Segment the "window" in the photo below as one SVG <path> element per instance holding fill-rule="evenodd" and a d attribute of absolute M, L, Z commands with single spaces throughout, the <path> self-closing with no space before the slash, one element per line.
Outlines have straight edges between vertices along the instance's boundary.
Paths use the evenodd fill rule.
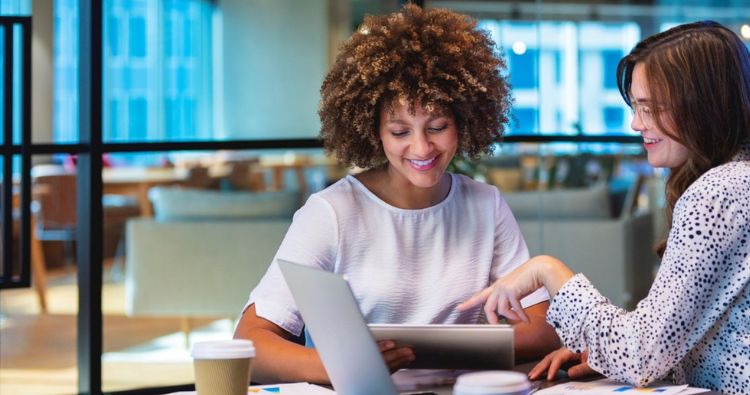
<path fill-rule="evenodd" d="M 627 109 L 617 90 L 615 75 L 616 67 L 620 59 L 638 40 L 640 33 L 638 26 L 634 23 L 572 22 L 558 22 L 546 21 L 535 24 L 523 22 L 488 20 L 481 20 L 480 26 L 488 31 L 507 60 L 514 97 L 514 114 L 519 123 L 511 127 L 511 133 L 553 135 L 558 134 L 583 135 L 617 134 L 630 133 L 628 122 L 624 117 L 618 118 L 612 114 L 624 113 Z M 532 114 L 537 114 L 538 120 L 531 122 Z"/>
<path fill-rule="evenodd" d="M 511 122 L 511 126 L 510 130 L 515 132 L 519 132 L 525 134 L 529 131 L 537 129 L 537 121 L 538 111 L 532 108 L 519 108 L 514 110 L 513 110 Z"/>
<path fill-rule="evenodd" d="M 603 63 L 602 68 L 604 71 L 615 71 L 619 62 L 626 53 L 620 50 L 604 49 L 601 53 Z M 610 73 L 604 73 L 603 76 L 602 86 L 608 89 L 617 89 L 617 81 L 614 72 Z"/>
<path fill-rule="evenodd" d="M 615 107 L 606 107 L 603 109 L 604 119 L 605 128 L 607 132 L 619 132 L 622 126 L 625 121 L 625 110 L 619 106 Z"/>
<path fill-rule="evenodd" d="M 320 83 L 328 65 L 329 15 L 325 0 L 308 1 L 286 0 L 263 2 L 199 0 L 104 0 L 103 5 L 103 46 L 100 59 L 104 59 L 103 96 L 79 91 L 79 2 L 75 0 L 37 1 L 34 7 L 47 3 L 54 8 L 54 143 L 76 143 L 79 139 L 79 94 L 103 105 L 105 151 L 120 142 L 143 146 L 144 153 L 117 154 L 134 164 L 174 164 L 182 153 L 187 161 L 213 150 L 203 140 L 310 138 L 292 143 L 254 146 L 247 141 L 223 141 L 218 149 L 247 149 L 260 156 L 270 149 L 295 149 L 317 135 L 315 111 Z M 608 75 L 614 75 L 613 65 L 641 36 L 654 33 L 665 15 L 626 15 L 615 18 L 586 11 L 584 15 L 571 16 L 548 11 L 561 5 L 546 1 L 511 6 L 509 2 L 490 1 L 482 2 L 450 2 L 460 13 L 463 6 L 520 8 L 510 16 L 481 20 L 480 25 L 488 30 L 507 58 L 516 100 L 510 134 L 575 135 L 618 134 L 628 130 L 629 113 Z M 597 154 L 625 151 L 638 154 L 642 146 L 629 147 L 618 143 L 582 144 L 576 141 L 529 147 L 525 144 L 506 143 L 501 151 L 539 157 L 559 152 Z M 521 180 L 552 186 L 565 179 L 563 168 L 543 169 L 541 159 L 524 169 Z M 0 15 L 31 14 L 31 0 L 0 0 Z M 748 14 L 745 6 L 705 7 L 710 14 L 700 18 Z M 352 0 L 353 15 L 370 6 L 376 14 L 392 11 L 378 2 Z M 2 168 L 20 172 L 21 156 L 4 149 Z M 102 378 L 100 370 L 80 358 L 82 383 L 89 377 Z M 79 327 L 89 345 L 103 343 L 92 326 Z M 30 146 L 34 160 L 50 161 L 49 146 L 39 147 Z M 133 381 L 121 382 L 105 377 L 103 387 L 109 390 L 133 387 Z M 137 383 L 141 386 L 163 385 L 164 378 L 181 383 L 190 381 L 171 374 L 158 377 L 159 382 Z M 183 339 L 171 337 L 166 346 L 185 352 Z M 82 143 L 64 152 L 101 153 Z M 101 317 L 102 310 L 95 307 L 79 311 L 83 317 Z M 322 172 L 311 173 L 317 178 L 309 183 L 322 187 L 326 181 Z M 174 141 L 200 140 L 188 149 Z M 666 7 L 637 6 L 635 10 L 657 11 Z M 81 301 L 101 301 L 96 294 L 88 293 Z M 4 89 L 18 86 L 15 80 L 0 82 Z M 94 193 L 78 195 L 79 200 L 102 197 Z M 83 275 L 97 274 L 89 261 Z M 158 142 L 162 150 L 157 150 L 140 141 Z M 174 354 L 155 356 L 159 365 Z M 95 288 L 102 283 L 100 277 L 89 282 Z M 486 18 L 493 13 L 487 11 L 474 13 Z M 247 94 L 250 90 L 262 92 L 258 97 Z M 13 156 L 13 166 L 6 166 L 8 156 Z M 0 30 L 0 38 L 13 30 Z M 18 344 L 28 341 L 24 332 Z M 91 254 L 97 247 L 89 242 Z M 579 9 L 563 5 L 562 10 Z M 226 87 L 214 81 L 228 81 Z M 293 154 L 282 156 L 285 163 Z M 222 45 L 231 53 L 226 57 Z M 86 167 L 81 160 L 79 170 Z"/>
<path fill-rule="evenodd" d="M 53 141 L 59 143 L 71 143 L 78 142 L 78 58 L 79 48 L 78 35 L 79 29 L 78 0 L 55 0 L 54 5 L 54 62 L 53 119 Z M 116 48 L 109 36 L 108 48 Z"/>
<path fill-rule="evenodd" d="M 31 15 L 31 0 L 3 0 L 0 4 L 0 16 L 6 15 L 9 16 L 26 16 Z"/>
<path fill-rule="evenodd" d="M 204 0 L 132 0 L 105 0 L 104 5 L 104 123 L 103 138 L 108 142 L 132 141 L 198 139 L 212 139 L 214 130 L 212 85 L 210 77 L 212 70 L 212 3 Z M 60 0 L 55 2 L 55 75 L 54 142 L 77 142 L 77 34 L 78 4 L 76 0 Z"/>
<path fill-rule="evenodd" d="M 538 82 L 536 78 L 537 74 L 535 71 L 538 57 L 538 51 L 534 49 L 526 49 L 524 44 L 518 42 L 513 44 L 519 49 L 514 49 L 508 52 L 510 77 L 510 81 L 513 87 L 517 89 L 536 89 Z"/>

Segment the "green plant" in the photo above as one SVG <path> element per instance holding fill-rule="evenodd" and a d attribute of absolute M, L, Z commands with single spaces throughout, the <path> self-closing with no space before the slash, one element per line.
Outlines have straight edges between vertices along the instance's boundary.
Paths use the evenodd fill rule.
<path fill-rule="evenodd" d="M 487 182 L 487 167 L 480 163 L 479 159 L 475 160 L 470 160 L 456 155 L 449 164 L 447 170 L 452 173 L 463 174 L 475 180 L 483 182 Z"/>

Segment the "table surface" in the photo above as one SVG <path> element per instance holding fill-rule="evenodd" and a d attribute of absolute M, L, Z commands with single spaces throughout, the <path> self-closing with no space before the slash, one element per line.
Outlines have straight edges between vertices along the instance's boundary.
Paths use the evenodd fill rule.
<path fill-rule="evenodd" d="M 565 372 L 561 371 L 557 375 L 555 381 L 549 382 L 545 380 L 538 380 L 532 381 L 532 387 L 534 391 L 547 388 L 570 381 Z M 434 392 L 437 395 L 452 395 L 452 384 L 450 384 L 435 390 L 433 386 L 429 386 L 429 390 Z M 513 370 L 518 372 L 527 373 L 536 365 L 536 362 L 531 362 L 522 364 L 516 365 Z M 427 387 L 416 386 L 412 388 L 408 387 L 403 389 L 399 386 L 401 391 L 406 390 L 408 393 L 412 391 L 417 392 L 421 389 L 426 389 Z M 605 377 L 600 375 L 593 376 L 575 381 L 591 381 L 600 379 Z M 704 395 L 721 395 L 721 393 L 713 391 L 706 391 L 701 393 Z M 450 373 L 441 376 L 448 378 L 453 377 L 454 378 L 461 372 L 455 372 L 452 377 Z M 439 372 L 434 376 L 441 377 Z M 396 383 L 400 381 L 394 376 Z"/>
<path fill-rule="evenodd" d="M 453 380 L 462 372 L 450 371 L 420 371 L 401 371 L 400 373 L 411 372 L 399 377 L 399 373 L 394 376 L 394 380 L 399 386 L 400 393 L 412 393 L 416 394 L 422 391 L 431 391 L 436 395 L 452 395 Z M 536 380 L 532 382 L 532 389 L 537 390 L 548 388 L 569 381 L 564 372 L 558 372 L 557 380 L 549 383 L 545 380 Z M 518 372 L 527 373 L 535 366 L 535 362 L 517 365 L 513 370 Z M 590 381 L 599 379 L 604 377 L 599 375 L 577 381 Z M 708 391 L 700 393 L 706 395 L 721 395 L 721 393 L 714 391 Z M 180 392 L 171 395 L 191 395 L 196 393 L 192 391 Z M 440 381 L 452 384 L 440 385 L 436 390 L 435 385 Z M 417 383 L 416 385 L 404 387 L 404 382 Z M 303 393 L 318 393 L 314 391 L 306 391 Z M 434 383 L 430 385 L 426 384 L 428 381 Z M 423 385 L 418 385 L 418 383 L 426 383 Z M 424 380 L 419 378 L 424 376 Z"/>
<path fill-rule="evenodd" d="M 157 168 L 124 167 L 120 168 L 104 168 L 102 171 L 102 178 L 104 183 L 158 183 L 165 182 L 184 181 L 188 176 L 188 170 L 175 168 Z"/>
<path fill-rule="evenodd" d="M 570 381 L 567 377 L 566 373 L 562 371 L 558 371 L 555 381 L 549 382 L 545 380 L 536 380 L 532 382 L 536 388 L 541 389 L 547 388 L 563 383 Z M 517 365 L 514 369 L 516 371 L 527 373 L 536 365 L 536 362 L 526 363 Z M 600 379 L 605 377 L 601 375 L 596 375 L 591 377 L 575 381 L 591 381 Z M 720 392 L 712 391 L 701 392 L 702 395 L 722 395 Z"/>

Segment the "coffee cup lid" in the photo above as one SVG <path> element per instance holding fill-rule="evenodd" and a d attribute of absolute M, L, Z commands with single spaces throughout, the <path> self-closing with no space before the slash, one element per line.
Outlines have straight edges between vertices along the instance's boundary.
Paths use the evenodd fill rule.
<path fill-rule="evenodd" d="M 252 341 L 243 339 L 228 339 L 226 340 L 220 340 L 197 342 L 193 345 L 192 352 L 192 357 L 196 359 L 231 359 L 255 357 L 255 349 Z"/>
<path fill-rule="evenodd" d="M 479 394 L 492 393 L 515 392 L 527 390 L 531 387 L 526 375 L 522 373 L 509 371 L 485 371 L 483 372 L 477 372 L 462 374 L 457 379 L 454 389 L 467 394 Z"/>

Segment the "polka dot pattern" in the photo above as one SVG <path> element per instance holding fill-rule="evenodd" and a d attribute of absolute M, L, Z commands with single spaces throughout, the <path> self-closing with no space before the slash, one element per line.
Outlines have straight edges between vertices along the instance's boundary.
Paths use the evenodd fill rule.
<path fill-rule="evenodd" d="M 658 379 L 667 379 L 729 394 L 750 394 L 750 252 L 750 146 L 746 145 L 732 161 L 710 170 L 693 183 L 677 202 L 667 247 L 659 270 L 649 293 L 633 311 L 628 312 L 609 303 L 582 274 L 578 274 L 565 284 L 552 301 L 547 316 L 548 322 L 555 327 L 565 346 L 577 352 L 589 347 L 589 366 L 608 377 L 641 386 Z"/>

